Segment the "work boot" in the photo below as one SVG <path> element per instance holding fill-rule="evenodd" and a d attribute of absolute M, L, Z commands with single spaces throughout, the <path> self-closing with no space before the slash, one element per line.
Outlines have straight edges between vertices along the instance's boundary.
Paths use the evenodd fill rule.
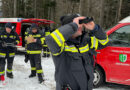
<path fill-rule="evenodd" d="M 7 72 L 6 74 L 8 78 L 14 79 L 13 78 L 13 73 L 12 72 L 10 73 Z"/>
<path fill-rule="evenodd" d="M 47 54 L 47 57 L 50 57 L 50 54 Z"/>
<path fill-rule="evenodd" d="M 34 70 L 32 70 L 30 76 L 29 74 L 29 78 L 31 78 L 36 76 L 36 71 Z"/>
<path fill-rule="evenodd" d="M 47 57 L 46 53 L 45 55 L 44 53 L 42 57 Z"/>
<path fill-rule="evenodd" d="M 40 84 L 44 82 L 46 80 L 43 79 L 44 75 L 43 76 L 40 72 L 40 74 L 38 74 L 38 80 Z"/>

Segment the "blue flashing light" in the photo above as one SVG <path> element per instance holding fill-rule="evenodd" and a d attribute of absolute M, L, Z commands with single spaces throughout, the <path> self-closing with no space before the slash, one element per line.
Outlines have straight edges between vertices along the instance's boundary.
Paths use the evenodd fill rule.
<path fill-rule="evenodd" d="M 17 21 L 20 22 L 24 19 L 22 18 L 18 18 Z"/>

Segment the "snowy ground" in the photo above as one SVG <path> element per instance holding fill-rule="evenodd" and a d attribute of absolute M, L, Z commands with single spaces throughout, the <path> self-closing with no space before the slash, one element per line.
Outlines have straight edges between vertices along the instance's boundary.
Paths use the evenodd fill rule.
<path fill-rule="evenodd" d="M 42 64 L 45 75 L 46 80 L 47 79 L 45 83 L 47 85 L 42 85 L 38 84 L 38 82 L 37 77 L 33 78 L 29 79 L 31 78 L 28 78 L 28 76 L 30 73 L 30 67 L 29 63 L 25 64 L 27 63 L 24 63 L 24 55 L 16 55 L 14 63 L 14 68 L 13 66 L 14 74 L 14 79 L 10 79 L 6 78 L 7 86 L 3 88 L 0 88 L 0 90 L 55 90 L 54 72 L 54 67 L 53 62 L 51 58 L 46 59 L 42 58 Z M 130 87 L 121 85 L 109 84 L 107 84 L 104 86 L 93 90 L 130 90 Z"/>

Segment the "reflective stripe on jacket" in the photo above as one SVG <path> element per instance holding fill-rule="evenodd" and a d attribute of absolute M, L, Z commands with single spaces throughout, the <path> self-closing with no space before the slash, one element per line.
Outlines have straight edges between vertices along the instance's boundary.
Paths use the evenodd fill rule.
<path fill-rule="evenodd" d="M 93 50 L 97 50 L 100 44 L 101 46 L 99 47 L 101 47 L 107 44 L 109 40 L 105 33 L 104 33 L 100 27 L 99 26 L 98 30 L 95 30 L 93 34 L 93 37 L 86 37 L 85 35 L 81 37 L 78 38 L 80 39 L 74 39 L 76 40 L 71 39 L 71 36 L 77 31 L 78 27 L 75 23 L 70 23 L 59 28 L 52 32 L 50 35 L 46 37 L 46 42 L 50 50 L 53 55 L 53 59 L 55 67 L 55 76 L 56 84 L 57 82 L 60 86 L 57 87 L 61 87 L 64 85 L 69 84 L 72 89 L 73 89 L 77 88 L 73 86 L 79 86 L 80 90 L 91 90 L 87 88 L 91 88 L 93 86 L 92 84 L 94 76 L 93 75 L 93 58 L 90 54 L 91 49 Z M 60 88 L 57 89 L 60 90 Z M 89 43 L 90 41 L 90 45 Z"/>
<path fill-rule="evenodd" d="M 34 34 L 34 32 L 33 34 L 31 30 L 30 30 L 24 34 L 27 35 L 25 37 L 26 39 L 26 37 L 31 36 L 38 41 L 31 43 L 27 44 L 26 42 L 27 46 L 26 44 L 27 47 L 26 47 L 28 55 L 29 54 L 41 54 L 42 48 L 43 43 L 44 45 L 44 39 L 45 39 L 43 35 L 43 33 L 38 30 L 38 32 Z"/>

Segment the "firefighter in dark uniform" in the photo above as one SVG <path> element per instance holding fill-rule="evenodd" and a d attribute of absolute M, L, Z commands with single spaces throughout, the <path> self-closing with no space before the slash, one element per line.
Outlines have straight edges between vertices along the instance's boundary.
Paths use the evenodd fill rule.
<path fill-rule="evenodd" d="M 27 53 L 29 56 L 29 58 L 31 66 L 31 75 L 30 73 L 29 78 L 37 76 L 36 75 L 37 72 L 39 83 L 42 83 L 44 81 L 43 76 L 43 72 L 41 62 L 41 58 L 42 46 L 44 42 L 43 38 L 44 40 L 43 34 L 39 29 L 38 31 L 38 27 L 37 24 L 35 24 L 33 23 L 30 30 L 27 32 L 25 39 L 27 43 Z"/>
<path fill-rule="evenodd" d="M 43 50 L 43 57 L 50 57 L 50 52 L 47 45 L 46 46 L 46 41 L 44 41 Z M 44 34 L 45 37 L 49 35 L 50 33 L 50 27 L 45 27 L 44 32 L 43 30 Z"/>
<path fill-rule="evenodd" d="M 92 90 L 93 88 L 93 81 L 94 77 L 93 72 L 94 72 L 93 68 L 93 54 L 95 54 L 91 52 L 96 52 L 94 51 L 100 48 L 98 47 L 103 47 L 107 45 L 108 41 L 109 41 L 106 34 L 103 31 L 100 26 L 96 24 L 92 21 L 86 24 L 79 24 L 79 20 L 82 20 L 86 18 L 84 17 L 82 17 L 77 14 L 73 15 L 70 15 L 64 16 L 61 18 L 62 26 L 54 31 L 48 36 L 46 38 L 46 42 L 52 54 L 53 59 L 55 67 L 55 74 L 56 86 L 56 90 Z M 89 37 L 82 33 L 82 28 L 84 27 L 90 31 L 93 35 L 90 37 Z"/>
<path fill-rule="evenodd" d="M 5 31 L 4 29 L 0 34 L 0 74 L 1 76 L 5 74 L 5 70 L 6 58 L 7 60 L 7 66 L 6 73 L 7 77 L 12 78 L 13 78 L 13 72 L 12 74 L 13 69 L 12 69 L 14 57 L 15 56 L 15 52 L 16 48 L 15 47 L 19 42 L 20 39 L 19 38 L 18 34 L 13 30 L 12 29 L 12 24 L 10 23 L 6 23 L 5 27 Z"/>

